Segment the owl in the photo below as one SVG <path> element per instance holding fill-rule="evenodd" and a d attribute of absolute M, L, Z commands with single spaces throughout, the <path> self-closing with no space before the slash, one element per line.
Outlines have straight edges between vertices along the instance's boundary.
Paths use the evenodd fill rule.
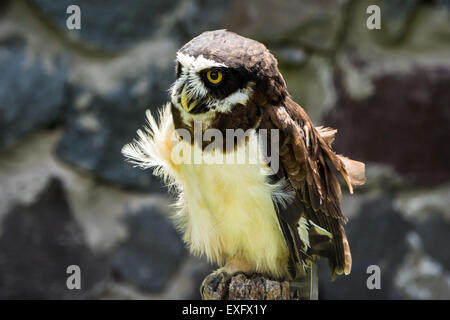
<path fill-rule="evenodd" d="M 346 219 L 341 210 L 341 189 L 338 177 L 342 177 L 352 194 L 354 186 L 364 184 L 364 164 L 336 154 L 331 148 L 337 130 L 324 127 L 315 127 L 302 107 L 294 101 L 278 68 L 276 59 L 263 44 L 226 30 L 203 32 L 183 46 L 176 54 L 176 79 L 170 90 L 170 101 L 163 107 L 158 121 L 148 112 L 148 127 L 138 131 L 138 137 L 123 148 L 124 155 L 133 163 L 145 169 L 150 168 L 168 184 L 177 201 L 173 220 L 192 254 L 203 256 L 220 267 L 206 282 L 228 281 L 235 273 L 260 274 L 275 279 L 283 279 L 306 284 L 301 295 L 307 298 L 317 298 L 317 258 L 327 258 L 333 276 L 350 273 L 352 261 L 349 245 L 344 228 Z"/>

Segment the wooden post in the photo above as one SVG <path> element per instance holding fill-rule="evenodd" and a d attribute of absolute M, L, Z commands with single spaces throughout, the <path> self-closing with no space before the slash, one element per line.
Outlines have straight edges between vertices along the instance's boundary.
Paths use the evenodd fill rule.
<path fill-rule="evenodd" d="M 265 278 L 261 275 L 257 274 L 253 274 L 248 276 L 241 273 L 235 275 L 228 281 L 222 281 L 216 284 L 203 282 L 202 287 L 202 299 L 205 300 L 299 300 L 291 297 L 288 281 L 278 281 Z M 206 276 L 205 280 L 209 278 Z"/>

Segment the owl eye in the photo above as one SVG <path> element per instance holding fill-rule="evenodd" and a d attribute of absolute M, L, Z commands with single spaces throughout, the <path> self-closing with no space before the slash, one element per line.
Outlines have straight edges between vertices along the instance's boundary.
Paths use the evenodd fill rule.
<path fill-rule="evenodd" d="M 211 70 L 207 72 L 206 76 L 208 81 L 213 84 L 218 84 L 222 81 L 223 75 L 222 73 L 216 70 Z"/>

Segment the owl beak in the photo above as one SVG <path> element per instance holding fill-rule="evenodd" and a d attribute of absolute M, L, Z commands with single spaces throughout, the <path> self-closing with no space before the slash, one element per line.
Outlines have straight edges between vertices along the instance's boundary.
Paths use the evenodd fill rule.
<path fill-rule="evenodd" d="M 183 108 L 186 112 L 190 112 L 198 103 L 198 101 L 191 101 L 191 97 L 192 98 L 186 91 L 186 87 L 184 87 L 181 94 L 181 104 Z"/>

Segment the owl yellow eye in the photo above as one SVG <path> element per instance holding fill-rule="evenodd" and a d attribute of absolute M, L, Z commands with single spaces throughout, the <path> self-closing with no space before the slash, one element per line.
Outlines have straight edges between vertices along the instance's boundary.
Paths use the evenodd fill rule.
<path fill-rule="evenodd" d="M 218 71 L 214 70 L 210 71 L 208 71 L 206 75 L 209 82 L 213 84 L 217 84 L 221 82 L 223 77 L 222 73 Z"/>

